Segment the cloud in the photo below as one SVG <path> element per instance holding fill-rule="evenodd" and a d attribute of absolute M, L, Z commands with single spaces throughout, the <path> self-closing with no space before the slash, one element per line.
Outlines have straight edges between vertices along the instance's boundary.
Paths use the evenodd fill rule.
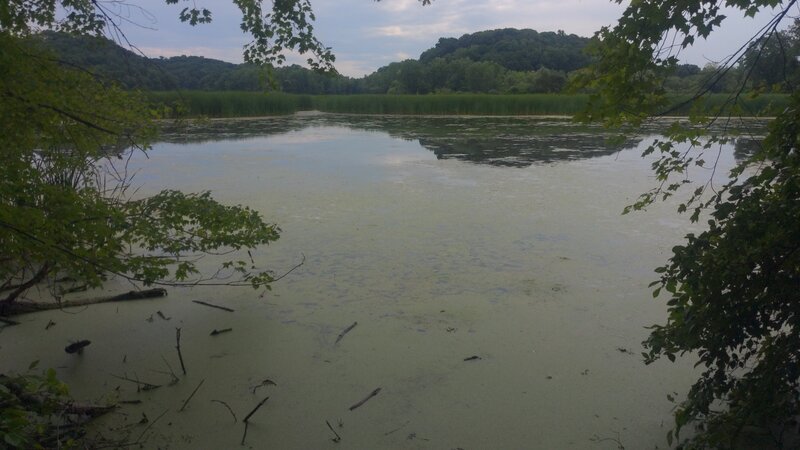
<path fill-rule="evenodd" d="M 422 6 L 418 0 L 385 0 L 378 2 L 366 0 L 314 0 L 313 4 L 317 17 L 315 28 L 318 38 L 332 48 L 337 57 L 336 66 L 342 74 L 357 76 L 372 72 L 381 66 L 406 57 L 415 57 L 435 44 L 442 37 L 459 37 L 464 34 L 499 28 L 530 28 L 540 31 L 562 31 L 588 37 L 603 26 L 615 23 L 626 5 L 605 0 L 436 0 L 429 6 Z M 131 41 L 151 56 L 199 55 L 237 63 L 242 61 L 242 47 L 250 39 L 239 30 L 239 13 L 236 7 L 226 2 L 211 2 L 215 22 L 209 25 L 191 27 L 178 22 L 176 16 L 180 9 L 173 5 L 165 5 L 163 0 L 141 0 L 140 4 L 149 11 L 150 16 L 136 10 L 124 11 L 133 22 L 137 19 L 155 25 L 156 30 L 132 26 L 126 22 L 125 27 Z M 710 40 L 682 53 L 689 62 L 702 63 L 705 57 L 714 58 L 731 53 L 733 46 L 757 28 L 750 23 L 734 20 L 730 14 L 719 32 L 713 33 Z M 304 63 L 305 59 L 290 55 L 288 62 Z"/>

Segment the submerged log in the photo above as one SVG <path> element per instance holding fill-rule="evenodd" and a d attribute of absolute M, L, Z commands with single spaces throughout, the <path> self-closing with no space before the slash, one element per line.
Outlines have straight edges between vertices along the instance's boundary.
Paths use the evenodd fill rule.
<path fill-rule="evenodd" d="M 87 340 L 80 340 L 69 345 L 65 347 L 65 352 L 71 354 L 76 353 L 80 354 L 83 352 L 83 348 L 91 344 L 91 341 Z"/>
<path fill-rule="evenodd" d="M 0 302 L 0 316 L 11 316 L 34 312 L 58 309 L 102 303 L 145 299 L 162 297 L 167 295 L 167 291 L 162 288 L 155 288 L 146 290 L 134 291 L 130 291 L 126 293 L 113 296 L 95 298 L 50 302 L 36 302 L 22 301 Z"/>

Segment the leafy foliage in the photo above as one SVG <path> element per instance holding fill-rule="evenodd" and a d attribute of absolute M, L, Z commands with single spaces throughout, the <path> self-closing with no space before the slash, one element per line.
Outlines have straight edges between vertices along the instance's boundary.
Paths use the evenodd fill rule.
<path fill-rule="evenodd" d="M 115 27 L 114 16 L 99 2 L 50 1 L 9 3 L 0 9 L 0 104 L 3 162 L 0 171 L 0 245 L 3 249 L 0 271 L 1 308 L 5 309 L 30 287 L 58 276 L 71 278 L 90 287 L 100 286 L 111 273 L 145 284 L 218 283 L 199 274 L 194 256 L 205 253 L 225 254 L 264 245 L 278 238 L 279 228 L 264 222 L 259 214 L 243 206 L 221 206 L 206 193 L 188 195 L 168 190 L 149 198 L 131 198 L 127 163 L 133 151 L 147 151 L 147 142 L 153 135 L 158 112 L 148 108 L 146 99 L 135 93 L 123 91 L 107 78 L 98 78 L 78 65 L 63 61 L 30 38 L 33 31 L 52 30 L 70 33 L 91 43 L 102 45 L 101 35 L 105 29 Z M 332 57 L 311 34 L 311 14 L 306 0 L 273 3 L 271 12 L 262 16 L 260 2 L 242 1 L 235 2 L 243 11 L 242 28 L 255 36 L 245 57 L 252 63 L 281 63 L 279 52 L 292 47 L 315 56 L 314 66 L 323 69 L 332 63 Z M 239 280 L 222 283 L 267 287 L 273 279 L 270 271 L 257 268 L 254 262 L 233 258 L 221 262 L 222 267 L 240 274 Z M 192 24 L 211 21 L 211 12 L 189 8 L 182 11 L 181 18 Z"/>
<path fill-rule="evenodd" d="M 4 448 L 41 448 L 45 445 L 58 445 L 69 448 L 76 445 L 70 433 L 55 434 L 53 429 L 57 424 L 56 417 L 65 410 L 69 400 L 67 386 L 57 380 L 54 369 L 49 369 L 42 376 L 30 372 L 24 375 L 14 376 L 7 376 L 0 374 L 0 441 Z M 36 365 L 35 361 L 31 366 L 32 370 Z M 49 442 L 52 438 L 56 442 Z"/>
<path fill-rule="evenodd" d="M 756 427 L 770 431 L 777 446 L 783 445 L 787 430 L 800 412 L 800 308 L 800 227 L 800 158 L 797 150 L 800 139 L 800 96 L 793 94 L 790 105 L 770 124 L 767 138 L 752 157 L 739 163 L 731 172 L 729 182 L 715 189 L 710 181 L 699 187 L 679 207 L 679 212 L 691 211 L 691 221 L 707 220 L 708 230 L 686 236 L 686 243 L 676 246 L 667 265 L 657 269 L 660 279 L 653 284 L 655 298 L 665 292 L 669 313 L 666 324 L 653 326 L 651 336 L 644 342 L 646 363 L 664 357 L 674 361 L 677 355 L 695 355 L 703 371 L 675 412 L 676 425 L 670 439 L 689 425 L 698 425 L 683 445 L 694 449 L 740 446 L 746 430 Z M 598 61 L 577 78 L 578 87 L 592 91 L 583 120 L 602 120 L 610 126 L 639 126 L 651 117 L 676 109 L 667 96 L 664 82 L 677 68 L 677 51 L 692 44 L 695 38 L 705 38 L 722 24 L 721 3 L 700 0 L 661 2 L 647 0 L 631 3 L 615 27 L 601 29 L 591 49 Z M 730 115 L 748 115 L 739 97 L 757 67 L 758 56 L 796 1 L 784 4 L 771 0 L 731 0 L 723 3 L 751 16 L 764 8 L 782 5 L 772 20 L 751 43 L 709 71 L 709 75 L 687 102 L 695 109 L 688 124 L 674 123 L 665 139 L 656 140 L 644 153 L 657 155 L 653 167 L 660 186 L 644 194 L 626 210 L 642 209 L 658 199 L 668 198 L 687 183 L 686 172 L 694 166 L 715 168 L 715 162 L 707 163 L 703 155 L 727 141 L 734 130 L 727 126 L 722 133 L 712 131 L 715 123 L 733 124 Z M 744 77 L 738 79 L 725 109 L 712 110 L 710 114 L 697 113 L 710 93 L 738 63 Z M 787 77 L 787 87 L 794 93 L 795 87 Z"/>

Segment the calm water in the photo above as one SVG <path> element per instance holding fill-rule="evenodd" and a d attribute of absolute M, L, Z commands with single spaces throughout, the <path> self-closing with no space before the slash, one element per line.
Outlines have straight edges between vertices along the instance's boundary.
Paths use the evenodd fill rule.
<path fill-rule="evenodd" d="M 78 397 L 90 400 L 143 400 L 140 405 L 127 405 L 101 423 L 100 430 L 128 431 L 133 441 L 146 429 L 139 419 L 163 416 L 144 433 L 146 448 L 238 448 L 243 432 L 242 418 L 266 395 L 271 399 L 251 418 L 246 441 L 251 448 L 445 449 L 610 448 L 664 448 L 672 406 L 666 395 L 685 392 L 693 379 L 692 360 L 643 366 L 640 354 L 646 326 L 663 320 L 665 308 L 647 289 L 658 266 L 691 227 L 672 204 L 657 204 L 645 213 L 621 216 L 621 209 L 654 184 L 647 161 L 639 157 L 644 136 L 619 147 L 606 146 L 600 130 L 577 127 L 565 121 L 518 118 L 417 118 L 308 115 L 274 119 L 214 121 L 168 131 L 146 159 L 134 161 L 142 195 L 169 187 L 188 191 L 211 190 L 219 201 L 251 205 L 284 229 L 280 241 L 254 254 L 256 261 L 281 273 L 305 258 L 305 264 L 277 283 L 263 299 L 251 289 L 215 288 L 172 289 L 167 299 L 24 316 L 23 325 L 0 330 L 0 369 L 24 370 L 33 359 L 56 368 Z M 139 394 L 122 376 L 159 384 L 169 384 L 169 368 L 178 371 L 174 328 L 182 327 L 182 348 L 188 373 L 178 384 Z M 747 151 L 746 142 L 720 149 L 720 174 L 734 162 L 734 150 Z M 62 346 L 77 338 L 93 340 L 83 356 L 65 355 Z M 193 304 L 195 298 L 235 308 L 230 313 Z M 381 392 L 356 410 L 347 409 L 380 386 Z M 201 380 L 206 380 L 183 412 L 177 411 Z M 359 323 L 336 345 L 337 335 L 354 322 Z M 225 401 L 239 417 L 237 424 L 224 406 L 211 400 Z M 209 331 L 229 327 L 234 331 L 212 338 Z M 343 439 L 334 444 L 326 419 Z M 130 289 L 120 281 L 107 289 L 114 292 Z M 704 180 L 711 172 L 699 170 L 694 176 Z M 255 389 L 266 378 L 277 384 Z M 57 324 L 43 332 L 50 319 Z"/>

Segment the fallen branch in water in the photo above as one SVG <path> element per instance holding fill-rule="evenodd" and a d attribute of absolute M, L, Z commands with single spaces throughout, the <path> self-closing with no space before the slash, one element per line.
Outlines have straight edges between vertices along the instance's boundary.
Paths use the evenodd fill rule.
<path fill-rule="evenodd" d="M 244 445 L 248 428 L 249 418 L 266 402 L 269 398 L 270 397 L 265 397 L 262 401 L 258 403 L 254 409 L 245 417 L 243 421 L 245 425 L 243 436 L 240 445 Z"/>
<path fill-rule="evenodd" d="M 353 405 L 348 410 L 352 411 L 361 406 L 373 397 L 377 395 L 381 390 L 380 386 L 374 390 L 362 400 Z"/>
<path fill-rule="evenodd" d="M 190 395 L 184 402 L 182 406 L 179 410 L 179 412 L 181 412 L 185 409 L 189 402 L 202 385 L 203 384 L 205 380 L 203 379 L 197 386 Z"/>
<path fill-rule="evenodd" d="M 7 319 L 0 317 L 0 323 L 2 323 L 6 325 L 7 326 L 19 325 L 19 322 Z"/>
<path fill-rule="evenodd" d="M 229 312 L 234 312 L 234 310 L 230 308 L 213 304 L 198 300 L 192 300 L 194 303 L 222 310 Z"/>
<path fill-rule="evenodd" d="M 101 406 L 97 405 L 93 405 L 77 404 L 73 403 L 68 405 L 63 412 L 67 414 L 73 414 L 86 416 L 93 418 L 103 415 L 115 409 L 116 405 Z"/>
<path fill-rule="evenodd" d="M 334 345 L 338 344 L 341 339 L 354 328 L 357 324 L 357 322 L 354 322 L 354 323 L 343 330 L 338 336 L 334 344 Z"/>
<path fill-rule="evenodd" d="M 36 302 L 24 301 L 4 302 L 0 303 L 0 316 L 11 316 L 28 313 L 42 311 L 89 305 L 110 302 L 138 300 L 163 297 L 167 295 L 167 291 L 161 287 L 152 289 L 137 291 L 130 291 L 126 293 L 114 296 L 51 302 Z"/>
<path fill-rule="evenodd" d="M 179 359 L 183 373 L 185 376 L 187 374 L 182 356 L 180 344 L 181 328 L 177 327 L 179 328 L 176 328 L 176 343 L 177 341 L 176 348 L 178 353 Z"/>

